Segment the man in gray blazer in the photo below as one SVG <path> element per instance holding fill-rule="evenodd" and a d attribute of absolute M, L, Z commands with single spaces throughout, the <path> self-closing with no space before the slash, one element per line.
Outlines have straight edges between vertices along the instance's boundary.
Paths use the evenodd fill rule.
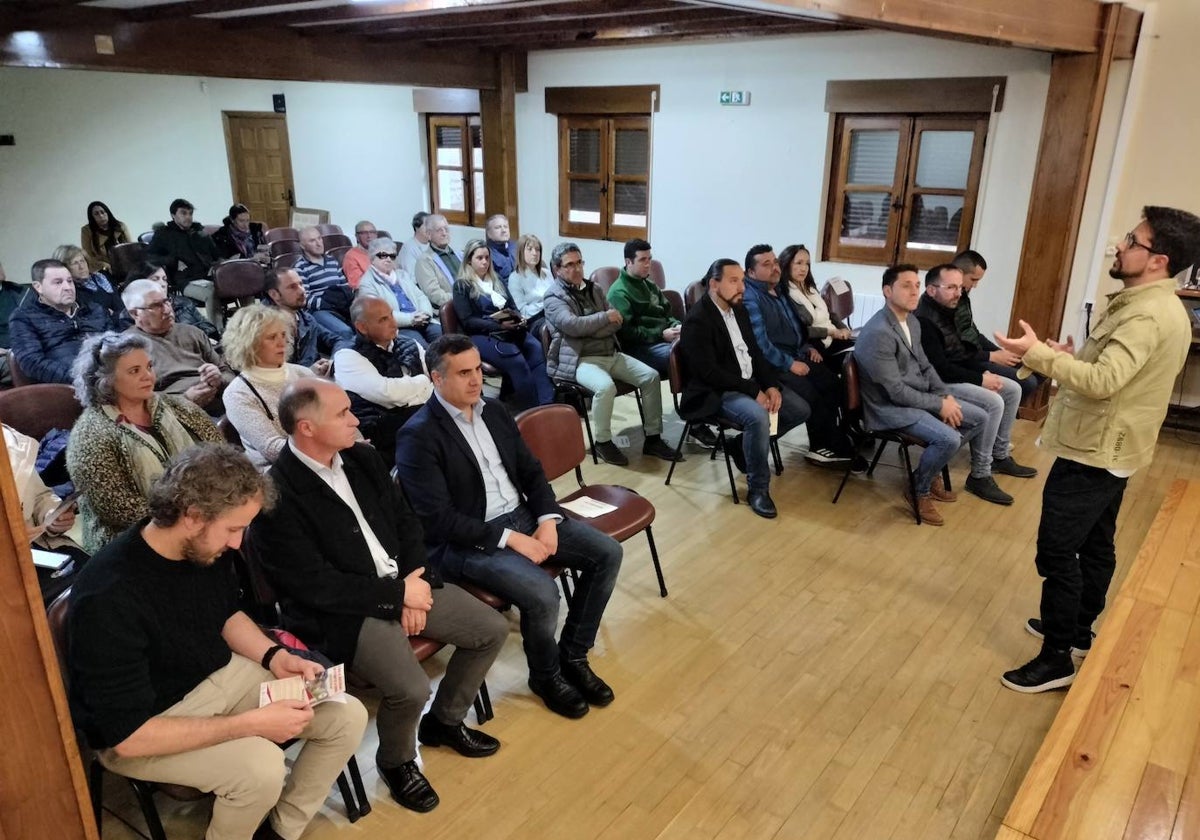
<path fill-rule="evenodd" d="M 984 499 L 1000 504 L 1011 504 L 1013 499 L 996 485 L 991 472 L 992 452 L 1002 413 L 978 404 L 972 385 L 944 383 L 927 359 L 921 344 L 921 326 L 914 313 L 922 294 L 918 268 L 903 263 L 885 270 L 882 286 L 887 305 L 863 326 L 852 352 L 861 373 L 861 395 L 866 423 L 869 429 L 903 431 L 925 442 L 925 448 L 916 470 L 917 505 L 922 521 L 935 526 L 945 523 L 933 500 L 952 503 L 958 497 L 944 487 L 939 474 L 965 439 L 970 444 L 972 465 L 966 488 Z M 904 492 L 906 502 L 913 503 L 908 485 Z"/>

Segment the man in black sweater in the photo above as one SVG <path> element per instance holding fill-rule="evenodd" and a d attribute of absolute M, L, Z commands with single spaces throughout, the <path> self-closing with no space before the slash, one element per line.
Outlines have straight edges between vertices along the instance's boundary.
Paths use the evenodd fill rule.
<path fill-rule="evenodd" d="M 132 527 L 95 555 L 76 579 L 69 616 L 69 669 L 73 717 L 106 767 L 120 774 L 149 781 L 188 785 L 216 795 L 206 840 L 293 840 L 300 836 L 361 739 L 368 716 L 356 699 L 313 707 L 305 702 L 284 699 L 259 707 L 260 683 L 299 675 L 307 681 L 318 677 L 322 667 L 275 644 L 236 605 L 236 579 L 223 554 L 240 546 L 243 533 L 259 510 L 272 504 L 274 489 L 243 454 L 226 445 L 195 445 L 177 456 L 150 489 L 150 518 Z M 306 741 L 285 784 L 285 756 L 275 744 L 300 737 Z"/>

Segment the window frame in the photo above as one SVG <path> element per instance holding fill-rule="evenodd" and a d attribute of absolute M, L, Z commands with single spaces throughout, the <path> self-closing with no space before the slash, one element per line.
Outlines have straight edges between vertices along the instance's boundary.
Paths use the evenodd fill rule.
<path fill-rule="evenodd" d="M 912 263 L 923 269 L 949 261 L 955 253 L 969 247 L 976 212 L 989 119 L 987 113 L 953 113 L 863 114 L 839 113 L 835 116 L 823 242 L 825 261 L 881 265 Z M 915 183 L 920 151 L 920 136 L 923 131 L 973 131 L 974 137 L 965 188 L 959 189 L 919 187 Z M 914 198 L 920 195 L 963 196 L 963 208 L 954 252 L 908 247 Z M 892 185 L 851 185 L 846 183 L 852 132 L 862 130 L 895 130 L 900 133 Z M 891 203 L 885 244 L 880 247 L 846 245 L 839 241 L 847 195 L 856 192 L 879 192 L 884 190 L 891 195 Z"/>
<path fill-rule="evenodd" d="M 650 188 L 652 161 L 652 128 L 650 114 L 590 114 L 560 113 L 558 117 L 559 152 L 559 236 L 610 241 L 626 241 L 636 238 L 646 238 L 649 230 L 651 205 Z M 617 132 L 621 130 L 645 131 L 647 135 L 647 166 L 644 174 L 619 174 L 615 172 Z M 646 188 L 646 224 L 642 226 L 620 225 L 613 221 L 616 188 L 617 184 L 643 184 Z M 570 170 L 570 131 L 595 129 L 600 131 L 600 159 L 597 173 L 577 173 Z M 598 223 L 570 221 L 570 186 L 577 181 L 599 183 L 600 219 Z"/>
<path fill-rule="evenodd" d="M 482 150 L 482 128 L 479 114 L 459 114 L 431 113 L 426 115 L 426 129 L 428 152 L 427 178 L 432 212 L 443 215 L 452 224 L 482 227 L 486 219 L 486 209 L 477 211 L 475 196 L 475 175 L 485 179 L 486 159 L 478 169 L 474 166 L 474 132 L 480 132 L 480 149 Z M 444 127 L 459 129 L 464 141 L 462 166 L 447 166 L 437 163 L 437 130 Z M 464 188 L 464 210 L 456 210 L 442 206 L 438 174 L 442 171 L 458 171 Z"/>

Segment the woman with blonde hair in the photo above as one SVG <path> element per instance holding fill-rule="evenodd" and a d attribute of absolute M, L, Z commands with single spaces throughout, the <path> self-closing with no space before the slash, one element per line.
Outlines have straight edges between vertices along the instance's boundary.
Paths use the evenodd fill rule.
<path fill-rule="evenodd" d="M 539 238 L 532 234 L 525 234 L 518 239 L 515 269 L 508 278 L 509 291 L 521 315 L 529 321 L 529 330 L 536 338 L 542 322 L 545 294 L 552 286 L 554 281 L 548 266 L 543 257 L 543 246 Z"/>
<path fill-rule="evenodd" d="M 100 271 L 92 271 L 88 257 L 82 248 L 68 244 L 57 247 L 53 253 L 52 258 L 63 263 L 70 272 L 76 288 L 76 298 L 79 303 L 92 303 L 102 308 L 112 317 L 117 316 L 124 308 L 118 292 L 104 272 Z"/>
<path fill-rule="evenodd" d="M 464 332 L 479 351 L 482 360 L 499 369 L 508 380 L 512 388 L 512 398 L 518 410 L 553 402 L 554 390 L 546 372 L 546 362 L 540 341 L 528 333 L 528 322 L 522 317 L 504 284 L 493 270 L 489 248 L 483 239 L 472 239 L 466 246 L 457 279 L 453 287 L 453 307 Z"/>
<path fill-rule="evenodd" d="M 222 339 L 226 361 L 240 373 L 227 387 L 223 398 L 228 420 L 238 432 L 247 455 L 260 471 L 269 468 L 286 444 L 287 437 L 278 418 L 278 404 L 284 390 L 291 382 L 317 375 L 307 368 L 286 362 L 293 339 L 294 321 L 284 310 L 257 303 L 237 310 L 227 325 Z"/>

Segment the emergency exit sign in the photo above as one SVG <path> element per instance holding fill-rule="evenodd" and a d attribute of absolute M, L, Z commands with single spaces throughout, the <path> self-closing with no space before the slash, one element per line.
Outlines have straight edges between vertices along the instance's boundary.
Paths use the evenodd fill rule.
<path fill-rule="evenodd" d="M 750 91 L 721 91 L 719 95 L 719 101 L 721 105 L 738 106 L 748 106 L 750 103 L 751 95 Z"/>

